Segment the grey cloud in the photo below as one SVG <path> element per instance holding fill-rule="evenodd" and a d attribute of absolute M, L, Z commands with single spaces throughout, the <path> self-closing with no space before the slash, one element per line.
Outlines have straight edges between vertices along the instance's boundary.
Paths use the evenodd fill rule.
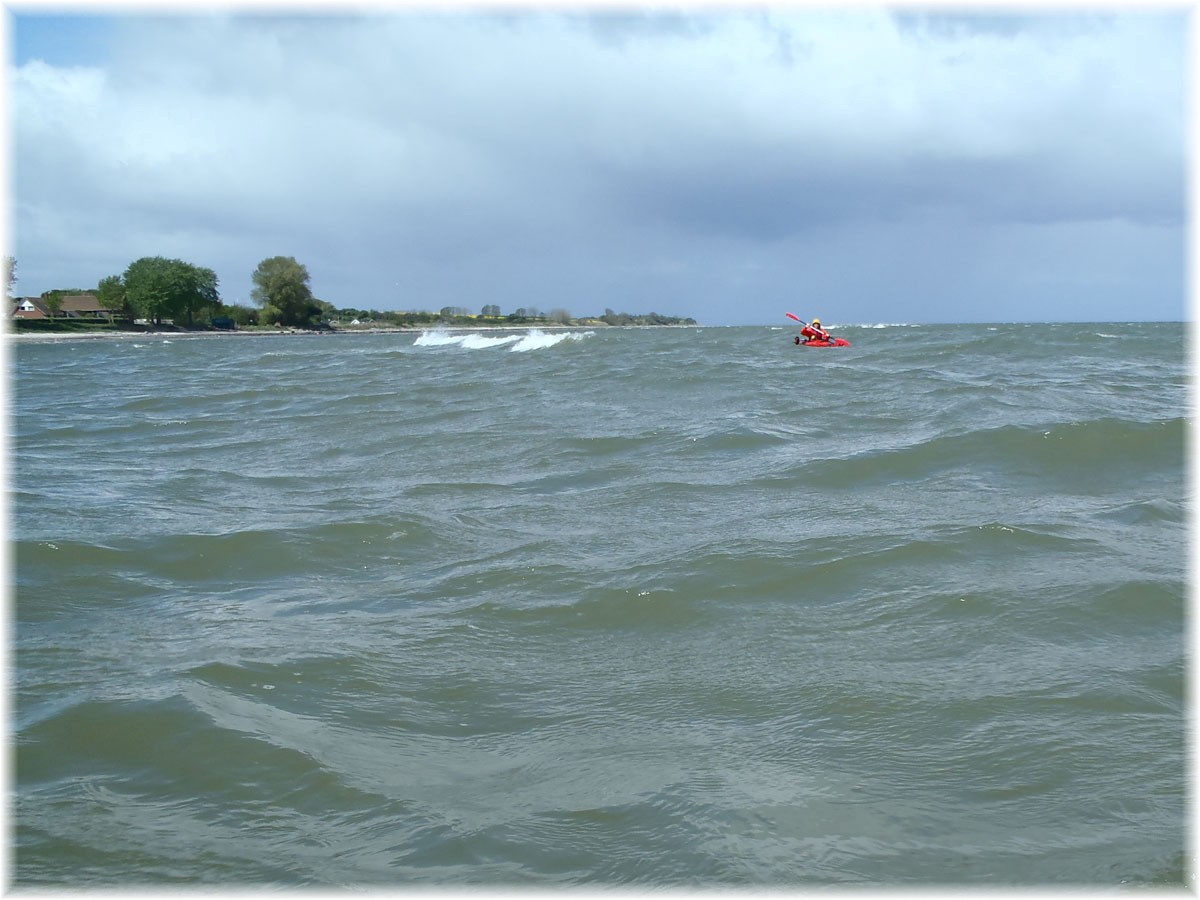
<path fill-rule="evenodd" d="M 984 20 L 762 10 L 735 14 L 551 14 L 166 17 L 125 21 L 110 64 L 92 81 L 61 68 L 19 69 L 15 90 L 18 248 L 23 287 L 36 278 L 100 278 L 161 247 L 217 270 L 228 296 L 247 296 L 250 270 L 266 255 L 293 254 L 310 266 L 318 295 L 345 305 L 477 305 L 471 295 L 551 306 L 530 296 L 543 289 L 577 312 L 627 304 L 684 314 L 711 308 L 713 320 L 771 319 L 799 264 L 847 309 L 877 310 L 864 299 L 900 281 L 921 285 L 936 270 L 960 280 L 1011 278 L 992 256 L 1000 245 L 1037 259 L 1023 272 L 1057 284 L 1056 264 L 1011 235 L 1024 227 L 1062 244 L 1124 240 L 1127 268 L 1170 261 L 1183 220 L 1183 48 L 1167 17 L 1076 22 L 1069 17 Z M 923 251 L 940 245 L 956 256 L 952 266 Z M 880 259 L 878 282 L 857 260 Z M 74 234 L 66 206 L 92 235 Z M 1124 222 L 1135 231 L 1094 227 L 1096 222 Z"/>

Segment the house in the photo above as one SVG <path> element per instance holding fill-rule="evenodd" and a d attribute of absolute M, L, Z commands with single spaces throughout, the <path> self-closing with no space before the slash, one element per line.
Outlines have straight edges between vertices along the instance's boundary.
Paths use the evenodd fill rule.
<path fill-rule="evenodd" d="M 101 305 L 95 295 L 90 294 L 60 295 L 57 302 L 50 302 L 40 297 L 30 297 L 16 298 L 10 314 L 11 318 L 35 319 L 52 318 L 78 318 L 111 319 L 114 313 Z"/>
<path fill-rule="evenodd" d="M 10 318 L 37 319 L 49 318 L 50 314 L 49 310 L 40 298 L 25 297 L 16 299 L 11 314 Z"/>
<path fill-rule="evenodd" d="M 112 311 L 101 305 L 95 295 L 90 294 L 62 295 L 59 306 L 60 315 L 73 318 L 111 318 Z"/>

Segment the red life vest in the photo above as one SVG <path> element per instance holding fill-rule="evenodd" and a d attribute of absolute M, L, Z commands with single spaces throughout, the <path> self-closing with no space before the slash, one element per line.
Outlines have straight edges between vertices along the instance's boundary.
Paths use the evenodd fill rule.
<path fill-rule="evenodd" d="M 828 333 L 807 325 L 801 330 L 801 334 L 810 339 L 830 340 Z"/>

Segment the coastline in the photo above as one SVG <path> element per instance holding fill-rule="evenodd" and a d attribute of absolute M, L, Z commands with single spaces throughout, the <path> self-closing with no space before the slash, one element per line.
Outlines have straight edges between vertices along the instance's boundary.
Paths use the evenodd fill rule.
<path fill-rule="evenodd" d="M 149 331 L 23 331 L 4 328 L 5 341 L 108 341 L 153 340 L 160 338 L 229 337 L 274 337 L 280 335 L 310 335 L 318 337 L 333 335 L 381 335 L 420 334 L 425 331 L 521 331 L 532 329 L 551 331 L 590 329 L 593 325 L 374 325 L 351 329 L 311 329 L 299 328 L 214 330 L 210 331 L 177 331 L 168 329 Z M 653 325 L 646 328 L 677 328 L 673 325 Z M 603 328 L 613 328 L 610 324 Z"/>
<path fill-rule="evenodd" d="M 421 328 L 393 328 L 363 329 L 326 331 L 306 329 L 250 330 L 178 331 L 168 330 L 140 331 L 57 331 L 29 332 L 4 329 L 5 339 L 11 341 L 54 341 L 75 340 L 186 339 L 228 337 L 264 337 L 284 335 L 312 335 L 420 332 Z"/>
<path fill-rule="evenodd" d="M 3 328 L 5 342 L 48 342 L 78 340 L 185 339 L 231 337 L 268 337 L 286 335 L 328 336 L 374 334 L 417 334 L 434 331 L 454 332 L 521 331 L 536 330 L 547 331 L 608 329 L 613 328 L 691 328 L 704 327 L 698 324 L 682 325 L 669 324 L 665 325 L 569 325 L 540 323 L 520 325 L 487 325 L 373 326 L 348 329 L 316 329 L 282 328 L 277 329 L 189 331 L 184 330 L 112 331 L 19 331 L 9 328 Z"/>

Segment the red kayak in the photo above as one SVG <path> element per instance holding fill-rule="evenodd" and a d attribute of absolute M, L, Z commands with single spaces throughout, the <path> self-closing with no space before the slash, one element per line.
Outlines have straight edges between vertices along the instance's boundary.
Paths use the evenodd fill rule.
<path fill-rule="evenodd" d="M 834 338 L 830 340 L 823 340 L 811 339 L 800 342 L 799 346 L 822 347 L 843 347 L 850 346 L 850 342 L 842 338 Z"/>
<path fill-rule="evenodd" d="M 829 337 L 826 332 L 814 328 L 790 311 L 784 314 L 790 319 L 799 323 L 803 326 L 800 333 L 806 340 L 801 340 L 799 335 L 794 340 L 794 344 L 799 345 L 817 347 L 837 347 L 850 346 L 850 342 L 846 339 Z"/>

